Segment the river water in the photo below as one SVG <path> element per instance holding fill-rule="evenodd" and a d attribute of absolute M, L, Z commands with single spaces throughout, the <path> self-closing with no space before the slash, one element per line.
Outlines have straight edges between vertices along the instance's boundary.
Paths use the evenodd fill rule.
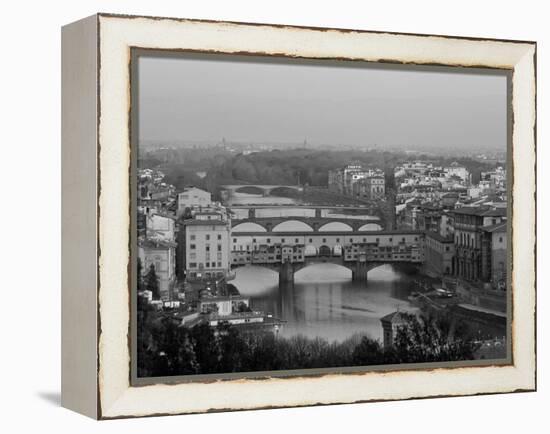
<path fill-rule="evenodd" d="M 286 337 L 301 334 L 311 337 L 321 337 L 331 341 L 336 340 L 341 341 L 357 333 L 366 334 L 375 339 L 382 339 L 382 330 L 380 318 L 398 309 L 412 312 L 416 310 L 410 303 L 407 298 L 414 289 L 414 275 L 409 275 L 389 265 L 383 265 L 369 272 L 367 283 L 352 282 L 350 270 L 335 264 L 310 265 L 296 273 L 294 284 L 279 288 L 278 277 L 276 272 L 261 267 L 249 266 L 236 269 L 236 278 L 231 282 L 238 288 L 242 295 L 249 297 L 252 309 L 263 311 L 286 322 L 279 334 Z M 231 197 L 230 205 L 290 205 L 296 202 L 288 198 L 268 197 L 246 194 L 237 194 Z M 316 211 L 297 208 L 274 208 L 257 209 L 256 217 L 313 217 Z M 324 217 L 342 217 L 363 219 L 368 223 L 376 221 L 377 217 L 366 215 L 345 215 L 340 211 L 324 211 Z M 373 223 L 372 231 L 381 228 Z M 247 213 L 247 209 L 233 211 Z M 236 218 L 247 218 L 244 213 Z"/>
<path fill-rule="evenodd" d="M 287 337 L 300 334 L 310 337 L 323 337 L 330 341 L 336 340 L 341 341 L 357 333 L 366 334 L 375 339 L 382 339 L 381 317 L 398 309 L 412 312 L 416 309 L 409 303 L 407 296 L 414 290 L 413 277 L 397 270 L 388 265 L 383 265 L 369 272 L 369 279 L 367 283 L 351 282 L 351 271 L 341 266 L 333 264 L 310 265 L 295 274 L 295 284 L 279 288 L 277 273 L 261 267 L 249 266 L 237 269 L 236 278 L 232 282 L 244 296 L 249 296 L 252 310 L 261 310 L 285 321 L 280 334 Z"/>

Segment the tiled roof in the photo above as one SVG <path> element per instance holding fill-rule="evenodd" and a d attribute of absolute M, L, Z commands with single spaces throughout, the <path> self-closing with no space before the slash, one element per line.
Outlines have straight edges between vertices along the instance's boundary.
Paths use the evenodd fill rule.
<path fill-rule="evenodd" d="M 202 220 L 192 219 L 188 219 L 184 221 L 184 225 L 187 226 L 223 226 L 227 225 L 227 222 L 222 220 Z"/>
<path fill-rule="evenodd" d="M 493 209 L 485 207 L 479 206 L 481 207 L 463 207 L 450 211 L 455 214 L 468 215 L 472 215 L 484 217 L 501 216 L 506 216 L 506 208 L 497 208 Z"/>

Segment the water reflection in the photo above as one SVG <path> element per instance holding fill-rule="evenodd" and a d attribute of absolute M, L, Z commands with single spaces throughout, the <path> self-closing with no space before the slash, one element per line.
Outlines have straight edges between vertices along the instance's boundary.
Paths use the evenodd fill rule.
<path fill-rule="evenodd" d="M 277 273 L 263 268 L 250 266 L 238 269 L 234 283 L 243 295 L 251 297 L 251 304 L 254 310 L 261 310 L 287 321 L 281 333 L 284 336 L 303 334 L 309 337 L 323 337 L 329 340 L 343 340 L 357 332 L 366 333 L 374 338 L 382 339 L 382 331 L 379 318 L 399 308 L 405 310 L 415 310 L 406 298 L 412 290 L 412 278 L 389 265 L 384 265 L 373 270 L 369 274 L 368 284 L 351 281 L 351 272 L 345 268 L 334 264 L 311 265 L 295 274 L 295 283 L 279 288 Z"/>

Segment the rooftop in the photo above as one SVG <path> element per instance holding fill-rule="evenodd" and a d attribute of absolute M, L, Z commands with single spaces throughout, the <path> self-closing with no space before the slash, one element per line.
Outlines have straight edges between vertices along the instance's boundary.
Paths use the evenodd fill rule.
<path fill-rule="evenodd" d="M 155 239 L 143 239 L 138 241 L 138 245 L 139 247 L 148 248 L 164 248 L 177 247 L 176 243 L 167 240 Z"/>
<path fill-rule="evenodd" d="M 186 219 L 188 220 L 184 220 L 184 225 L 187 226 L 226 226 L 228 222 L 221 220 L 204 220 L 190 219 Z"/>
<path fill-rule="evenodd" d="M 453 243 L 453 239 L 448 237 L 445 237 L 436 232 L 428 231 L 426 231 L 426 237 L 429 237 L 443 243 Z"/>
<path fill-rule="evenodd" d="M 506 208 L 499 208 L 493 209 L 486 207 L 480 206 L 478 207 L 467 206 L 460 208 L 450 211 L 455 214 L 466 215 L 471 215 L 485 217 L 499 216 L 503 217 L 506 216 Z"/>
<path fill-rule="evenodd" d="M 495 224 L 495 225 L 488 226 L 483 228 L 484 231 L 492 233 L 495 232 L 506 232 L 507 230 L 507 221 L 503 221 L 503 222 Z"/>
<path fill-rule="evenodd" d="M 402 323 L 406 321 L 406 317 L 404 317 L 408 314 L 405 312 L 400 311 L 396 311 L 379 318 L 382 323 L 386 322 L 391 324 Z"/>

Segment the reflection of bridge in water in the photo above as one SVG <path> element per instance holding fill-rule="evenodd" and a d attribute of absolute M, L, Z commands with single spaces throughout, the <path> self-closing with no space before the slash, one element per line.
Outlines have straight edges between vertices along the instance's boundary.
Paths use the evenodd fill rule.
<path fill-rule="evenodd" d="M 252 264 L 275 270 L 279 273 L 279 283 L 293 282 L 295 273 L 309 265 L 327 263 L 337 264 L 352 270 L 352 280 L 366 282 L 369 271 L 384 264 L 421 264 L 424 260 L 424 233 L 420 231 L 320 231 L 316 232 L 312 231 L 300 231 L 277 232 L 273 231 L 249 232 L 233 232 L 231 236 L 231 254 L 232 268 Z"/>

